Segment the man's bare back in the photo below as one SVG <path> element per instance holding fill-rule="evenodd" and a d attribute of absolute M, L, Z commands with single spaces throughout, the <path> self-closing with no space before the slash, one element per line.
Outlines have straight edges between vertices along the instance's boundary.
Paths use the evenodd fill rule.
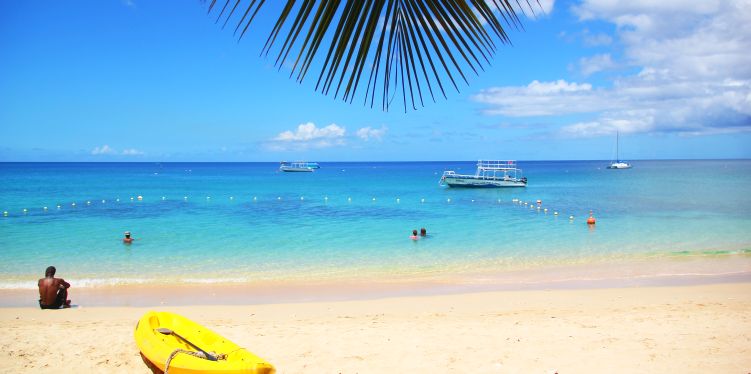
<path fill-rule="evenodd" d="M 39 302 L 41 309 L 57 309 L 61 307 L 70 307 L 70 300 L 67 300 L 67 290 L 71 285 L 62 279 L 54 277 L 55 271 L 53 266 L 48 267 L 44 278 L 39 279 L 38 284 L 40 297 Z"/>

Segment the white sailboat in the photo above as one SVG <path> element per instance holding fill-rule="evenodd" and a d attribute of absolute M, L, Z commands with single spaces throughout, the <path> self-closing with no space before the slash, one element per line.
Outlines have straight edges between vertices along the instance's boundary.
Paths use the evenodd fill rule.
<path fill-rule="evenodd" d="M 626 162 L 619 160 L 619 134 L 620 133 L 616 132 L 616 156 L 615 161 L 610 164 L 607 168 L 610 169 L 627 169 L 632 168 L 632 165 Z"/>

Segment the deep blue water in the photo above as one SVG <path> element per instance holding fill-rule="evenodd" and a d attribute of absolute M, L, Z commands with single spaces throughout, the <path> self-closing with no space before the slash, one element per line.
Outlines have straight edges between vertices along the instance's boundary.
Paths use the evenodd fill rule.
<path fill-rule="evenodd" d="M 302 279 L 399 274 L 403 276 L 483 270 L 500 271 L 636 257 L 658 257 L 689 253 L 747 253 L 751 247 L 751 160 L 716 160 L 708 161 L 636 161 L 631 170 L 607 170 L 605 161 L 518 162 L 530 182 L 526 189 L 451 189 L 437 185 L 443 169 L 474 174 L 475 162 L 323 163 L 315 173 L 279 173 L 277 163 L 0 163 L 0 210 L 8 213 L 0 219 L 0 288 L 32 287 L 47 265 L 54 264 L 68 278 L 85 283 L 200 281 L 249 281 L 265 279 Z M 426 227 L 431 237 L 415 242 L 409 239 L 410 230 Z M 119 240 L 127 229 L 139 240 L 127 247 Z M 598 220 L 593 230 L 584 223 L 590 208 Z M 535 200 L 542 200 L 541 210 L 513 202 L 514 198 L 536 206 Z"/>

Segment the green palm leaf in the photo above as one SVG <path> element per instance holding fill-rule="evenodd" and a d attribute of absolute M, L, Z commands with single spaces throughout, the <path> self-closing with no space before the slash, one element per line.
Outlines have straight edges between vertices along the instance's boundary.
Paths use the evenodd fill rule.
<path fill-rule="evenodd" d="M 364 103 L 373 107 L 376 95 L 380 93 L 382 110 L 388 111 L 397 95 L 401 95 L 404 109 L 424 106 L 424 92 L 435 102 L 435 87 L 446 97 L 444 82 L 446 78 L 458 92 L 457 77 L 468 84 L 465 72 L 468 67 L 475 75 L 489 63 L 497 48 L 495 40 L 508 45 L 510 40 L 503 26 L 519 29 L 522 25 L 516 10 L 524 11 L 519 0 L 513 4 L 509 0 L 287 0 L 282 7 L 261 51 L 262 55 L 269 55 L 277 42 L 283 43 L 276 53 L 275 64 L 280 69 L 288 64 L 292 66 L 290 76 L 302 83 L 313 65 L 319 71 L 315 90 L 351 103 L 355 98 L 359 85 L 365 85 Z M 265 0 L 212 0 L 207 11 L 217 13 L 216 23 L 223 21 L 223 29 L 231 19 L 235 24 L 234 35 L 241 40 L 265 3 Z M 526 0 L 526 6 L 534 13 L 533 6 Z M 363 71 L 368 72 L 367 80 L 363 79 Z"/>

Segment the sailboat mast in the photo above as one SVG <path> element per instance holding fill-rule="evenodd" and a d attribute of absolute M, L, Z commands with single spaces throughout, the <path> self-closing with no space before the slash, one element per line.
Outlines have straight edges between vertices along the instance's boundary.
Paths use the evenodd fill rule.
<path fill-rule="evenodd" d="M 616 162 L 620 162 L 619 157 L 619 132 L 617 131 L 616 151 Z"/>

